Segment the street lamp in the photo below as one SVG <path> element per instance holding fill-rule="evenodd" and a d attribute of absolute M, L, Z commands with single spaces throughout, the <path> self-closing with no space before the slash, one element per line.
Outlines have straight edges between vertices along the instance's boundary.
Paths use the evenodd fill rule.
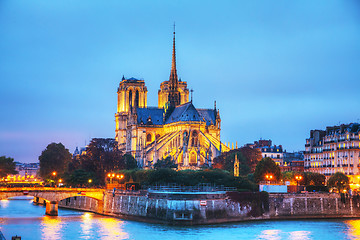
<path fill-rule="evenodd" d="M 92 183 L 92 179 L 90 179 L 89 178 L 88 183 Z"/>
<path fill-rule="evenodd" d="M 299 181 L 301 181 L 303 177 L 300 175 L 296 175 L 295 177 L 297 184 L 297 193 L 299 190 L 298 185 L 299 187 Z"/>
<path fill-rule="evenodd" d="M 273 179 L 273 175 L 271 174 L 267 174 L 265 177 L 269 182 Z"/>
<path fill-rule="evenodd" d="M 51 173 L 53 174 L 52 175 L 55 177 L 57 174 L 57 172 L 55 171 Z"/>

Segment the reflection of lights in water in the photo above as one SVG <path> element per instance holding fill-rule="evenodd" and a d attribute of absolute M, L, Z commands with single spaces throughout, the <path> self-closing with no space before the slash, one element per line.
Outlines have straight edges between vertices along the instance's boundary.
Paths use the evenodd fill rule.
<path fill-rule="evenodd" d="M 259 237 L 258 238 L 258 239 L 275 240 L 281 239 L 280 235 L 281 231 L 279 230 L 266 230 L 262 231 Z"/>
<path fill-rule="evenodd" d="M 82 218 L 81 221 L 82 225 L 81 223 L 82 233 L 86 236 L 90 236 L 91 234 L 91 229 L 92 225 L 91 227 L 93 221 L 92 216 L 93 218 L 93 214 L 86 212 L 80 217 Z"/>
<path fill-rule="evenodd" d="M 118 219 L 112 218 L 99 218 L 99 224 L 103 234 L 101 235 L 105 236 L 101 238 L 106 240 L 106 239 L 110 240 L 117 239 L 128 239 L 128 233 L 124 232 L 122 228 L 122 226 L 124 222 Z"/>
<path fill-rule="evenodd" d="M 9 200 L 7 199 L 3 199 L 5 200 L 0 200 L 0 206 L 3 208 L 7 208 L 9 204 Z"/>
<path fill-rule="evenodd" d="M 294 240 L 306 240 L 311 238 L 309 238 L 310 232 L 308 231 L 292 231 L 294 232 L 290 232 L 290 234 L 289 239 Z"/>
<path fill-rule="evenodd" d="M 42 234 L 42 239 L 47 240 L 57 239 L 61 239 L 62 225 L 61 220 L 57 217 L 44 216 L 41 224 Z"/>
<path fill-rule="evenodd" d="M 360 220 L 347 220 L 349 221 L 345 221 L 345 225 L 346 224 L 348 225 L 349 229 L 348 233 L 350 237 L 354 237 L 356 239 L 360 239 Z"/>

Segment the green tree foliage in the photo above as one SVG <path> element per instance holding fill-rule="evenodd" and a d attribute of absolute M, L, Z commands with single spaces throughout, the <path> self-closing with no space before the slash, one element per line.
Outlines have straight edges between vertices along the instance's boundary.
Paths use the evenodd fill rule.
<path fill-rule="evenodd" d="M 330 177 L 327 184 L 329 188 L 335 188 L 340 192 L 342 192 L 344 190 L 348 190 L 349 188 L 349 179 L 345 174 L 338 172 L 336 173 Z"/>
<path fill-rule="evenodd" d="M 265 180 L 265 176 L 269 174 L 273 175 L 274 179 L 272 180 L 277 181 L 281 179 L 281 173 L 280 168 L 271 158 L 265 157 L 267 158 L 263 158 L 257 165 L 254 174 L 254 178 L 256 182 L 259 182 Z"/>
<path fill-rule="evenodd" d="M 202 170 L 196 171 L 190 170 L 176 171 L 172 169 L 168 168 L 162 168 L 155 170 L 140 170 L 120 171 L 120 173 L 125 175 L 125 180 L 127 181 L 131 178 L 142 185 L 171 184 L 175 184 L 189 186 L 194 186 L 200 184 L 206 183 L 218 185 L 222 185 L 228 187 L 235 187 L 239 189 L 249 190 L 252 191 L 258 187 L 255 184 L 244 177 L 234 177 L 233 175 L 226 171 L 215 169 L 217 170 Z"/>
<path fill-rule="evenodd" d="M 129 170 L 132 169 L 136 169 L 138 167 L 137 164 L 136 160 L 135 159 L 132 155 L 128 154 L 125 154 L 123 157 L 125 164 L 125 169 Z"/>
<path fill-rule="evenodd" d="M 300 175 L 303 177 L 299 183 L 299 184 L 307 186 L 324 186 L 325 182 L 325 175 L 319 173 L 307 172 L 297 172 L 290 171 L 286 172 L 283 172 L 282 175 L 282 179 L 285 181 L 291 181 L 296 182 L 295 177 L 295 176 Z"/>
<path fill-rule="evenodd" d="M 56 171 L 58 175 L 62 175 L 66 172 L 68 168 L 68 164 L 70 163 L 71 159 L 71 155 L 68 149 L 66 149 L 64 145 L 61 143 L 50 143 L 46 148 L 39 157 L 40 167 L 40 176 L 45 179 L 49 178 L 50 177 L 52 172 Z"/>
<path fill-rule="evenodd" d="M 122 152 L 118 149 L 118 145 L 116 139 L 106 138 L 108 139 L 100 138 L 93 138 L 90 143 L 86 149 L 86 154 L 80 156 L 79 160 L 80 164 L 80 168 L 86 171 L 95 173 L 101 184 L 104 184 L 105 176 L 107 172 L 112 172 L 123 169 L 127 169 L 127 164 L 123 156 Z M 128 160 L 130 166 L 132 164 L 130 160 Z M 76 163 L 73 164 L 76 165 Z"/>
<path fill-rule="evenodd" d="M 65 179 L 64 179 L 67 185 L 74 186 L 86 186 L 90 185 L 88 181 L 89 181 L 90 178 L 92 181 L 91 185 L 97 185 L 99 181 L 96 176 L 95 173 L 91 172 L 88 172 L 82 169 L 78 169 L 69 174 L 66 175 Z"/>
<path fill-rule="evenodd" d="M 261 159 L 261 153 L 259 149 L 255 149 L 248 147 L 243 147 L 238 149 L 237 149 L 226 152 L 217 157 L 213 160 L 213 168 L 218 169 L 226 170 L 232 173 L 234 172 L 234 166 L 235 156 L 236 154 L 239 161 L 240 172 L 240 175 L 244 176 L 252 172 L 254 172 L 256 165 Z"/>
<path fill-rule="evenodd" d="M 11 175 L 19 173 L 15 170 L 16 166 L 16 165 L 13 158 L 2 156 L 0 158 L 0 178 L 6 177 L 7 175 Z"/>
<path fill-rule="evenodd" d="M 325 175 L 317 173 L 309 172 L 305 172 L 302 174 L 304 178 L 303 180 L 303 184 L 307 186 L 324 186 L 325 184 L 325 179 L 326 179 Z"/>
<path fill-rule="evenodd" d="M 172 160 L 171 156 L 168 156 L 168 157 L 164 159 L 160 159 L 154 164 L 154 168 L 156 169 L 165 168 L 177 168 L 177 164 Z"/>

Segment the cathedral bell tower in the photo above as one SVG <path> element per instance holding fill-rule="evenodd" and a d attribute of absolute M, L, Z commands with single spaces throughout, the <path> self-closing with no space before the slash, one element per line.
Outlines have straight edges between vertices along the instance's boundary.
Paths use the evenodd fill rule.
<path fill-rule="evenodd" d="M 134 79 L 136 78 L 131 78 L 127 79 L 123 76 L 122 80 L 119 85 L 117 93 L 118 97 L 117 104 L 117 112 L 115 115 L 116 128 L 115 133 L 116 133 L 115 138 L 118 142 L 119 148 L 124 150 L 126 145 L 126 131 L 128 123 L 129 116 L 136 111 L 137 108 L 147 108 L 147 89 L 144 80 Z"/>

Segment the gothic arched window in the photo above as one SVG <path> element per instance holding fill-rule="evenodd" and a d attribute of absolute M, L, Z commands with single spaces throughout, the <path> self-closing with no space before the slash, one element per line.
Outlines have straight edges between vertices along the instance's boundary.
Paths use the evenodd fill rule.
<path fill-rule="evenodd" d="M 147 142 L 151 142 L 151 134 L 149 134 L 151 133 L 147 134 L 146 140 Z"/>
<path fill-rule="evenodd" d="M 198 135 L 197 131 L 194 130 L 192 133 L 191 146 L 193 147 L 197 147 L 198 145 Z"/>
<path fill-rule="evenodd" d="M 129 106 L 131 106 L 131 108 L 133 104 L 132 99 L 132 92 L 130 89 L 129 94 Z"/>
<path fill-rule="evenodd" d="M 134 106 L 137 107 L 139 106 L 139 92 L 140 91 L 136 90 L 135 97 Z"/>

